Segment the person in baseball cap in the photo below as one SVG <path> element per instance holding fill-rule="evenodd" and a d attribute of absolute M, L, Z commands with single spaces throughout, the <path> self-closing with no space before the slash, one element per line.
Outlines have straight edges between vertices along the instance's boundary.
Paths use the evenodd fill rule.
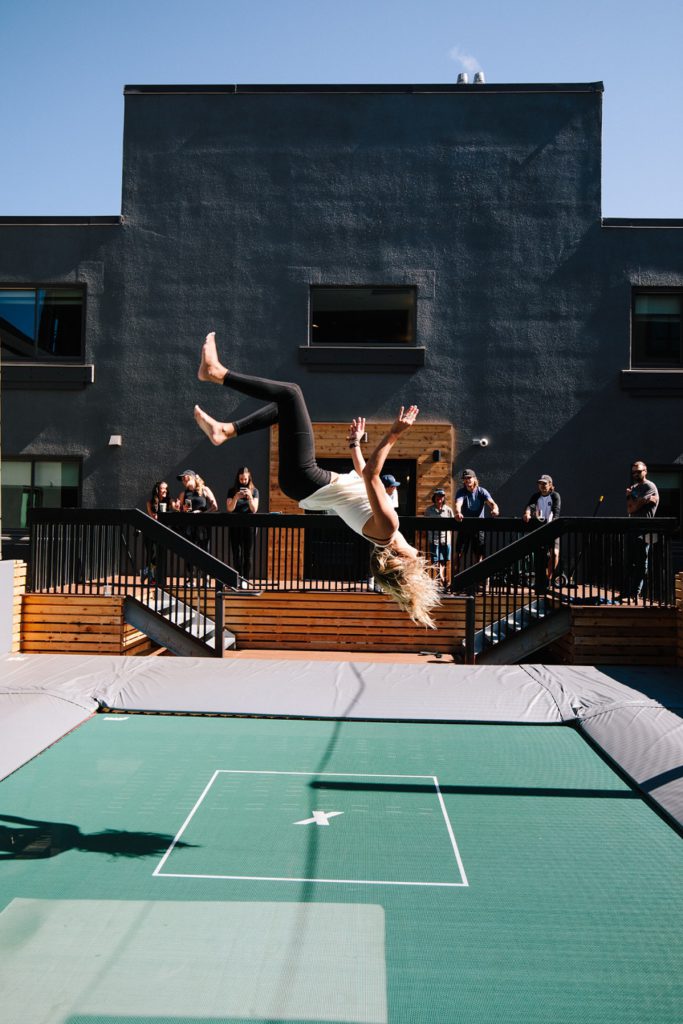
<path fill-rule="evenodd" d="M 451 546 L 452 534 L 450 530 L 428 530 L 427 537 L 431 563 L 436 569 L 439 581 L 444 588 L 448 585 L 448 571 L 451 560 Z M 424 515 L 429 518 L 446 519 L 454 519 L 453 509 L 445 503 L 446 493 L 443 488 L 436 488 L 432 495 L 432 504 L 425 509 Z"/>
<path fill-rule="evenodd" d="M 496 518 L 499 514 L 499 507 L 489 491 L 480 485 L 476 472 L 469 467 L 461 471 L 462 485 L 455 493 L 455 518 L 461 522 L 465 519 L 484 518 L 487 508 L 490 515 Z M 471 551 L 472 563 L 480 562 L 485 554 L 485 532 L 480 530 L 470 530 L 459 532 L 456 540 L 454 574 L 459 572 L 463 556 Z"/>
<path fill-rule="evenodd" d="M 540 524 L 547 523 L 559 517 L 561 506 L 560 494 L 554 488 L 553 478 L 547 474 L 541 474 L 537 480 L 537 489 L 530 497 L 527 502 L 522 515 L 523 520 L 526 524 L 533 518 Z M 560 554 L 560 540 L 557 536 L 548 548 L 547 577 L 551 581 L 557 572 Z"/>
<path fill-rule="evenodd" d="M 381 480 L 387 493 L 391 500 L 393 508 L 398 508 L 399 503 L 397 487 L 400 487 L 400 483 L 391 473 L 381 475 Z"/>

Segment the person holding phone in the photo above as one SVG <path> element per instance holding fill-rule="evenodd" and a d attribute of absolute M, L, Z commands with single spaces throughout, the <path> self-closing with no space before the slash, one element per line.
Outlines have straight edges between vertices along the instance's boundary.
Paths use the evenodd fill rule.
<path fill-rule="evenodd" d="M 259 505 L 259 490 L 255 487 L 249 466 L 242 466 L 238 468 L 232 487 L 227 491 L 226 508 L 229 513 L 235 513 L 240 517 L 257 513 Z M 236 569 L 242 578 L 242 587 L 246 589 L 252 572 L 255 532 L 251 525 L 230 526 L 229 535 L 232 567 Z"/>
<path fill-rule="evenodd" d="M 176 478 L 183 483 L 183 488 L 177 500 L 179 510 L 192 515 L 209 512 L 216 512 L 218 507 L 213 493 L 206 483 L 194 470 L 186 469 Z M 187 538 L 205 550 L 209 550 L 209 531 L 192 520 L 186 525 L 182 531 Z"/>

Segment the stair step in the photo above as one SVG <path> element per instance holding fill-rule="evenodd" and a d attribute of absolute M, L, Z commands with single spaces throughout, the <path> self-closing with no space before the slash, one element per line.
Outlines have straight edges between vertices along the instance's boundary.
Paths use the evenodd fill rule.
<path fill-rule="evenodd" d="M 554 609 L 543 596 L 521 606 L 507 616 L 476 632 L 474 646 L 476 656 L 486 649 L 499 644 L 512 636 L 516 635 L 550 615 Z"/>
<path fill-rule="evenodd" d="M 151 611 L 159 615 L 173 625 L 181 629 L 186 633 L 215 650 L 216 640 L 215 623 L 211 619 L 164 591 L 158 589 L 154 593 L 150 593 L 141 599 L 141 603 Z M 230 631 L 224 630 L 224 650 L 235 646 L 235 637 Z"/>

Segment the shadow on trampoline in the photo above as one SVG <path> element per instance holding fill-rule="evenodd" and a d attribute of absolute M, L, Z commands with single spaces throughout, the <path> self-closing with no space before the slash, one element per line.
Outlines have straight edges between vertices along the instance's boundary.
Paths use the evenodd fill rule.
<path fill-rule="evenodd" d="M 0 823 L 0 860 L 19 859 L 42 859 L 54 857 L 70 850 L 98 853 L 116 857 L 138 858 L 161 855 L 173 840 L 173 836 L 157 833 L 108 829 L 97 833 L 82 833 L 77 826 L 67 823 L 36 820 L 0 813 L 0 822 L 7 822 L 19 827 L 8 827 Z M 176 847 L 190 847 L 195 845 L 178 841 Z"/>
<path fill-rule="evenodd" d="M 591 789 L 556 788 L 459 785 L 440 785 L 438 790 L 443 794 L 490 796 L 595 798 L 614 799 L 640 799 L 640 795 L 631 790 L 616 789 L 612 790 Z M 319 781 L 309 783 L 310 787 L 317 790 L 376 791 L 412 793 L 435 793 L 435 783 L 422 783 L 410 784 Z"/>

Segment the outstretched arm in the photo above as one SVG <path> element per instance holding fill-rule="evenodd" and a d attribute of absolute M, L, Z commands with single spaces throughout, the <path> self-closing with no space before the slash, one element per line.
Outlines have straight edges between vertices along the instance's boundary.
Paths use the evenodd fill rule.
<path fill-rule="evenodd" d="M 362 473 L 368 497 L 373 513 L 372 521 L 367 524 L 368 533 L 378 539 L 386 540 L 398 529 L 399 521 L 390 499 L 380 478 L 381 473 L 388 455 L 402 433 L 409 429 L 415 421 L 419 412 L 419 408 L 413 405 L 405 411 L 403 405 L 389 431 L 380 441 L 366 463 Z"/>
<path fill-rule="evenodd" d="M 362 475 L 366 463 L 360 445 L 361 439 L 365 433 L 366 425 L 366 421 L 364 417 L 360 417 L 352 419 L 346 435 L 350 451 L 354 469 L 358 475 Z"/>

